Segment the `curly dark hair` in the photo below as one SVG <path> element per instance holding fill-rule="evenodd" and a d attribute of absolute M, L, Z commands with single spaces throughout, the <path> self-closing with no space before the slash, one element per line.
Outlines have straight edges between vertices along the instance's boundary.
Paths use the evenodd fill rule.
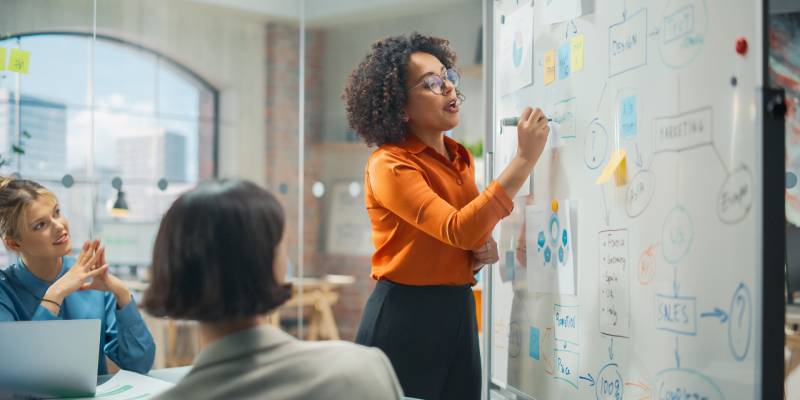
<path fill-rule="evenodd" d="M 402 109 L 407 101 L 407 68 L 412 52 L 424 52 L 433 55 L 447 68 L 453 68 L 458 58 L 446 39 L 414 33 L 407 35 L 401 35 L 384 38 L 372 44 L 371 50 L 360 64 L 351 72 L 342 96 L 346 104 L 346 112 L 349 126 L 361 136 L 368 146 L 380 146 L 387 143 L 399 143 L 407 137 L 406 125 L 402 116 Z M 463 103 L 464 95 L 456 89 L 457 96 Z"/>

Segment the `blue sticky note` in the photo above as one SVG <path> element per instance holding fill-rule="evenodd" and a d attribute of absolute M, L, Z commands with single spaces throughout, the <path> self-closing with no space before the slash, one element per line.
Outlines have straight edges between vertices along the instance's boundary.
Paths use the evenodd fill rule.
<path fill-rule="evenodd" d="M 570 42 L 567 41 L 561 45 L 558 49 L 558 54 L 557 56 L 558 60 L 557 67 L 559 80 L 567 78 L 569 76 L 571 69 L 571 47 Z"/>
<path fill-rule="evenodd" d="M 620 117 L 620 133 L 623 138 L 628 139 L 634 138 L 637 134 L 637 107 L 636 96 L 628 96 L 623 98 L 620 104 L 619 119 Z"/>
<path fill-rule="evenodd" d="M 540 360 L 540 330 L 536 327 L 531 326 L 530 329 L 529 352 L 530 357 L 536 360 Z"/>

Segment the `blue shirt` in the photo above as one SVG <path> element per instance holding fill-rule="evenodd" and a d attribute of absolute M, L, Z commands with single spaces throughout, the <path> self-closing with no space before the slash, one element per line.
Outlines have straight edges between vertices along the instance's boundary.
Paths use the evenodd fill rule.
<path fill-rule="evenodd" d="M 145 374 L 149 371 L 153 363 L 155 352 L 155 345 L 151 335 L 140 315 L 133 299 L 124 307 L 118 310 L 115 297 L 112 293 L 93 290 L 77 291 L 67 296 L 62 302 L 59 315 L 55 315 L 41 305 L 41 299 L 51 284 L 32 274 L 20 259 L 5 270 L 0 270 L 0 321 L 56 320 L 97 319 L 101 320 L 101 330 L 99 348 L 98 374 L 106 374 L 107 370 L 104 355 L 114 361 L 120 368 Z M 57 279 L 64 275 L 76 261 L 71 257 L 63 257 L 62 268 Z"/>

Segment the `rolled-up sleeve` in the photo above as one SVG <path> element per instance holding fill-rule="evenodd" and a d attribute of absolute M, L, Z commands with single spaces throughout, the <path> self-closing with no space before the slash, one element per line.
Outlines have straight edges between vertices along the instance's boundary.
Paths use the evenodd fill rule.
<path fill-rule="evenodd" d="M 155 343 L 137 308 L 135 301 L 131 300 L 126 306 L 117 311 L 116 302 L 113 295 L 109 294 L 106 301 L 106 319 L 107 325 L 105 333 L 106 337 L 105 354 L 115 362 L 120 368 L 144 374 L 148 372 L 152 366 L 155 355 Z"/>
<path fill-rule="evenodd" d="M 464 207 L 457 209 L 437 194 L 432 188 L 420 168 L 412 162 L 390 153 L 385 153 L 370 160 L 367 171 L 369 183 L 376 200 L 384 207 L 413 226 L 447 244 L 466 250 L 474 250 L 480 247 L 487 236 L 498 222 L 513 210 L 513 202 L 498 182 L 494 181 L 481 193 Z"/>

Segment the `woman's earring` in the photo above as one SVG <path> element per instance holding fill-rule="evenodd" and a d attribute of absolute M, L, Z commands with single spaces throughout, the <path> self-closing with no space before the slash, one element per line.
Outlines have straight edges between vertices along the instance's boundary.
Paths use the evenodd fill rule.
<path fill-rule="evenodd" d="M 404 111 L 402 114 L 402 118 L 403 122 L 407 123 L 408 121 L 409 123 L 409 118 L 407 114 Z"/>

